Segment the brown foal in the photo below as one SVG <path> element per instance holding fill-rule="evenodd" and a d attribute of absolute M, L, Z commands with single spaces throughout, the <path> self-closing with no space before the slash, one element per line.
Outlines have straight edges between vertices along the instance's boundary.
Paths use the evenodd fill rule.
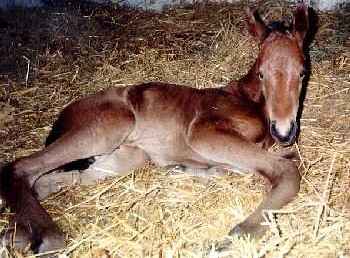
<path fill-rule="evenodd" d="M 11 226 L 3 236 L 6 244 L 20 249 L 30 243 L 33 250 L 37 252 L 50 251 L 64 247 L 64 238 L 63 234 L 40 204 L 37 198 L 58 190 L 55 186 L 60 181 L 67 183 L 67 179 L 76 176 L 82 183 L 88 183 L 112 175 L 122 175 L 143 166 L 148 160 L 159 166 L 179 166 L 186 172 L 201 171 L 207 175 L 226 168 L 231 168 L 263 175 L 271 184 L 271 189 L 256 210 L 241 223 L 231 230 L 229 234 L 250 234 L 254 236 L 260 236 L 268 227 L 261 225 L 263 218 L 263 211 L 269 209 L 278 209 L 292 200 L 299 191 L 300 175 L 294 162 L 278 154 L 265 150 L 275 142 L 285 145 L 291 145 L 296 138 L 298 125 L 296 120 L 304 71 L 303 41 L 308 28 L 308 11 L 305 5 L 301 4 L 296 7 L 293 24 L 287 28 L 281 23 L 274 23 L 274 26 L 266 26 L 256 11 L 248 11 L 248 20 L 249 30 L 260 42 L 260 52 L 255 63 L 247 75 L 240 80 L 229 83 L 226 87 L 211 89 L 198 89 L 165 83 L 149 83 L 121 88 L 113 88 L 82 99 L 70 105 L 63 110 L 49 135 L 46 148 L 29 156 L 2 166 L 0 176 L 0 195 L 15 213 Z M 80 164 L 90 168 L 78 172 L 53 170 L 59 168 L 69 169 Z"/>

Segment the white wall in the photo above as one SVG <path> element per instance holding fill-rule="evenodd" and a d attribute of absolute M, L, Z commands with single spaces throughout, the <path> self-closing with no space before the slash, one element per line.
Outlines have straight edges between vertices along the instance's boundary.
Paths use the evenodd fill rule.
<path fill-rule="evenodd" d="M 311 4 L 312 7 L 318 10 L 333 10 L 338 8 L 347 3 L 350 4 L 350 1 L 348 0 L 308 0 L 307 3 Z"/>

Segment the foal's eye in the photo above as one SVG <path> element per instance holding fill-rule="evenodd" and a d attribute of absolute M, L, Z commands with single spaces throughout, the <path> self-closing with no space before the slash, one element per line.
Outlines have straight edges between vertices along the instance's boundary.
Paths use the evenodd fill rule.
<path fill-rule="evenodd" d="M 262 80 L 263 80 L 264 77 L 262 73 L 260 71 L 258 74 L 259 79 Z"/>

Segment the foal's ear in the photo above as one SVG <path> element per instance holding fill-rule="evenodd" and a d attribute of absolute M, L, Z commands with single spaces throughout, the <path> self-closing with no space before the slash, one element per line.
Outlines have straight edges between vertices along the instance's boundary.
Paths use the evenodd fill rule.
<path fill-rule="evenodd" d="M 299 3 L 301 4 L 298 4 L 294 13 L 293 28 L 293 33 L 297 40 L 300 47 L 301 48 L 303 48 L 303 43 L 309 27 L 308 7 L 303 3 Z"/>
<path fill-rule="evenodd" d="M 261 17 L 256 9 L 247 8 L 246 10 L 248 29 L 250 33 L 250 34 L 259 39 L 259 41 L 263 41 L 266 37 L 268 33 L 268 29 Z"/>

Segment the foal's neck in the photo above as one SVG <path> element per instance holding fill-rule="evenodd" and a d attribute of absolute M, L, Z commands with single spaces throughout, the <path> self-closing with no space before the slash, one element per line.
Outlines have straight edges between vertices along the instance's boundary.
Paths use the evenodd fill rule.
<path fill-rule="evenodd" d="M 257 66 L 257 62 L 255 62 L 255 63 L 251 68 L 247 74 L 237 81 L 233 81 L 229 82 L 227 86 L 223 87 L 222 89 L 240 98 L 243 98 L 255 103 L 259 105 L 264 103 L 263 102 L 262 91 L 261 89 L 260 80 L 258 76 Z"/>

